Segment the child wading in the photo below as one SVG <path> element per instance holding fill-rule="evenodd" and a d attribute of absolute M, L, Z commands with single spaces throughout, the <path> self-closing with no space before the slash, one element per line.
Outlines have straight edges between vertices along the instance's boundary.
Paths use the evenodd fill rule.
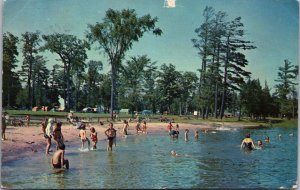
<path fill-rule="evenodd" d="M 91 127 L 90 130 L 91 134 L 90 135 L 93 145 L 93 149 L 96 149 L 97 139 L 97 132 L 96 132 L 94 127 Z"/>
<path fill-rule="evenodd" d="M 81 139 L 82 144 L 81 148 L 83 151 L 84 145 L 84 144 L 87 140 L 88 146 L 89 151 L 90 149 L 90 142 L 86 135 L 85 126 L 86 128 L 85 124 L 82 124 L 80 128 L 79 136 Z"/>
<path fill-rule="evenodd" d="M 113 127 L 113 123 L 110 122 L 109 127 L 105 132 L 105 134 L 107 137 L 108 142 L 107 145 L 107 151 L 112 151 L 112 147 L 114 140 L 116 137 L 116 131 Z"/>

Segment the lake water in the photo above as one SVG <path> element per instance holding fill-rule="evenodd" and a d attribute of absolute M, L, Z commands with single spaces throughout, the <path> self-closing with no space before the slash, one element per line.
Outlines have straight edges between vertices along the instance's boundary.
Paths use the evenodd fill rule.
<path fill-rule="evenodd" d="M 178 140 L 171 140 L 167 134 L 150 134 L 146 136 L 140 135 L 130 135 L 126 138 L 119 138 L 113 152 L 106 152 L 106 141 L 98 141 L 98 150 L 86 152 L 79 151 L 80 144 L 66 144 L 66 157 L 70 162 L 70 169 L 62 173 L 55 173 L 50 164 L 51 156 L 45 156 L 39 151 L 34 158 L 24 158 L 2 165 L 2 183 L 5 187 L 12 188 L 84 188 L 190 188 L 290 188 L 296 182 L 297 174 L 297 128 L 286 129 L 282 128 L 271 128 L 267 129 L 250 129 L 222 130 L 210 131 L 206 134 L 201 133 L 198 141 L 194 141 L 192 129 L 190 132 L 190 141 L 185 143 L 182 131 Z M 263 142 L 265 148 L 249 152 L 240 150 L 239 145 L 247 132 L 251 133 L 252 138 L 256 143 L 259 139 L 264 140 L 267 134 L 270 138 L 270 143 Z M 174 150 L 180 155 L 176 157 L 170 155 L 170 150 Z M 289 136 L 292 132 L 294 136 Z"/>

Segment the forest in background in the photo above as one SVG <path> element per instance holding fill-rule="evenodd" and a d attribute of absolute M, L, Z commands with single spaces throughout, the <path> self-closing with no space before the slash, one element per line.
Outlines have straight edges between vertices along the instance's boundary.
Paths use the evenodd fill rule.
<path fill-rule="evenodd" d="M 158 67 L 158 61 L 154 61 L 146 55 L 138 55 L 125 59 L 127 52 L 147 33 L 151 33 L 159 38 L 164 32 L 155 26 L 159 19 L 148 14 L 139 17 L 133 9 L 114 10 L 109 8 L 101 22 L 88 25 L 86 31 L 86 38 L 82 39 L 70 34 L 55 33 L 46 35 L 39 32 L 25 32 L 20 37 L 9 32 L 3 33 L 3 107 L 7 109 L 31 108 L 45 106 L 54 107 L 59 106 L 59 97 L 63 98 L 66 111 L 80 111 L 85 107 L 103 107 L 105 112 L 113 114 L 112 110 L 128 109 L 132 112 L 146 109 L 158 113 L 166 112 L 178 115 L 186 115 L 198 110 L 204 120 L 210 117 L 223 118 L 225 113 L 231 113 L 239 117 L 246 116 L 256 119 L 263 119 L 268 116 L 293 118 L 297 116 L 298 102 L 297 98 L 298 90 L 297 86 L 298 66 L 290 62 L 288 58 L 282 61 L 282 66 L 278 68 L 277 73 L 276 85 L 272 94 L 266 81 L 251 78 L 251 73 L 244 68 L 249 64 L 245 53 L 258 47 L 246 38 L 244 25 L 240 16 L 230 21 L 226 12 L 216 11 L 211 7 L 206 7 L 203 12 L 204 21 L 195 31 L 195 37 L 191 40 L 191 44 L 199 54 L 199 68 L 195 68 L 195 72 L 178 71 L 173 63 L 163 63 Z M 95 46 L 108 61 L 111 68 L 108 73 L 103 72 L 103 62 L 99 60 L 88 60 L 87 52 Z M 56 64 L 49 68 L 47 58 L 42 55 L 43 52 L 49 52 L 59 57 L 60 64 Z M 17 57 L 20 53 L 23 57 L 21 68 L 17 71 L 19 61 Z M 21 44 L 21 53 L 16 47 Z"/>

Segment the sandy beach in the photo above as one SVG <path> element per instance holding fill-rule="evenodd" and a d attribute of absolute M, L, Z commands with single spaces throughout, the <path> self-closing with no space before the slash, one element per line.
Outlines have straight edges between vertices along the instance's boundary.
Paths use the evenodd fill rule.
<path fill-rule="evenodd" d="M 46 142 L 43 136 L 41 126 L 33 125 L 29 127 L 18 127 L 8 126 L 6 130 L 6 140 L 1 142 L 2 159 L 2 163 L 14 160 L 20 158 L 34 156 L 34 154 L 45 154 Z M 185 129 L 189 129 L 191 136 L 197 128 L 201 133 L 206 129 L 211 130 L 215 129 L 219 127 L 247 127 L 247 126 L 235 123 L 228 123 L 224 124 L 220 123 L 208 124 L 192 124 L 178 123 L 180 133 L 183 134 Z M 80 143 L 79 136 L 78 138 L 79 131 L 76 127 L 70 124 L 63 124 L 62 131 L 66 144 Z M 147 126 L 148 133 L 151 134 L 163 133 L 168 134 L 167 129 L 167 123 L 159 122 L 157 123 L 148 123 Z M 104 123 L 104 125 L 96 124 L 89 124 L 86 130 L 88 137 L 90 134 L 89 127 L 94 127 L 98 134 L 98 140 L 102 140 L 106 139 L 104 132 L 108 128 L 108 123 Z M 117 129 L 117 139 L 122 137 L 122 131 L 123 123 L 119 121 L 114 123 L 114 128 Z M 135 127 L 135 122 L 130 122 L 129 127 L 128 134 L 136 134 Z M 54 140 L 52 140 L 52 145 L 51 149 L 55 150 L 56 145 Z M 175 126 L 177 122 L 172 125 Z M 49 154 L 52 155 L 53 153 Z"/>

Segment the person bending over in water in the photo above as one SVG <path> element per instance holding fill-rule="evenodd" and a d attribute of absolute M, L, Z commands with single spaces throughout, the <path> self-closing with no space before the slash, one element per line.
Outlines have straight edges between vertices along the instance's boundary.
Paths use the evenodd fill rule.
<path fill-rule="evenodd" d="M 65 150 L 65 146 L 64 144 L 60 144 L 57 151 L 54 154 L 51 160 L 51 162 L 54 168 L 63 168 L 64 165 L 67 168 L 65 169 L 69 169 L 69 161 L 67 159 L 66 160 L 64 156 Z"/>
<path fill-rule="evenodd" d="M 107 151 L 112 151 L 112 146 L 114 142 L 114 140 L 116 137 L 116 131 L 113 127 L 113 123 L 111 122 L 110 122 L 109 127 L 105 132 L 105 136 L 106 134 L 108 142 L 107 145 Z"/>
<path fill-rule="evenodd" d="M 85 126 L 86 127 L 84 123 L 80 128 L 79 136 L 81 139 L 82 144 L 81 148 L 83 151 L 85 141 L 87 141 L 88 145 L 88 149 L 90 150 L 90 142 L 86 135 L 86 133 L 85 128 L 86 130 Z"/>
<path fill-rule="evenodd" d="M 96 132 L 94 127 L 91 127 L 90 130 L 91 134 L 90 135 L 93 145 L 93 149 L 96 149 L 97 139 L 97 132 Z"/>
<path fill-rule="evenodd" d="M 240 147 L 243 149 L 253 150 L 255 147 L 255 146 L 252 139 L 250 137 L 250 133 L 247 133 L 244 140 L 242 142 Z"/>

